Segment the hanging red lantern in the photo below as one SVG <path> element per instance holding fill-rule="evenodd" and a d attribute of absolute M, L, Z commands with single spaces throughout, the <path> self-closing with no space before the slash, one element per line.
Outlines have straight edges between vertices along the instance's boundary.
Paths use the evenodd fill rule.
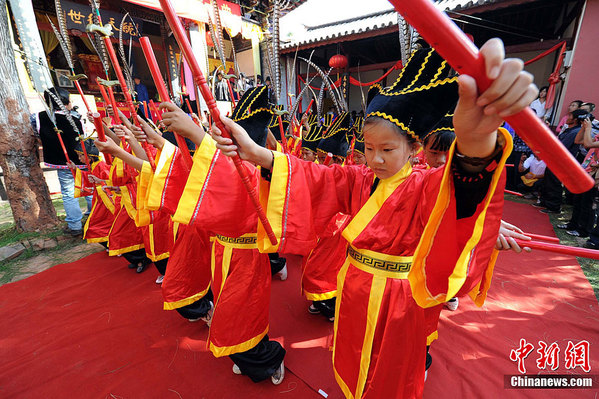
<path fill-rule="evenodd" d="M 346 56 L 339 54 L 332 56 L 329 61 L 329 66 L 332 68 L 339 69 L 343 69 L 348 65 L 348 61 Z"/>
<path fill-rule="evenodd" d="M 207 46 L 212 47 L 214 47 L 214 43 L 213 42 L 212 37 L 209 31 L 206 31 L 206 42 Z"/>

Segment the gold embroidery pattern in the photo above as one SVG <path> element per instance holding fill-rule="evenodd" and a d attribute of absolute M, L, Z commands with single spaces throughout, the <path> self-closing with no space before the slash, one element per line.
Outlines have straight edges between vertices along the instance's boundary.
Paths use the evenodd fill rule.
<path fill-rule="evenodd" d="M 240 245 L 251 244 L 249 245 L 258 243 L 257 242 L 257 237 L 255 236 L 247 236 L 237 237 L 235 238 L 218 235 L 217 234 L 217 239 L 223 243 Z"/>
<path fill-rule="evenodd" d="M 350 257 L 361 264 L 378 270 L 382 270 L 392 272 L 404 273 L 410 271 L 412 263 L 410 262 L 397 262 L 387 261 L 367 256 L 355 250 L 350 246 L 347 252 Z"/>

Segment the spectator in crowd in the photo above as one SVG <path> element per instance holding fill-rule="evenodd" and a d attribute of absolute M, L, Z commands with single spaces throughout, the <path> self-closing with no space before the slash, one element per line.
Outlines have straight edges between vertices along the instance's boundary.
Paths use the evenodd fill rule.
<path fill-rule="evenodd" d="M 536 115 L 544 121 L 547 121 L 551 115 L 550 110 L 545 109 L 546 98 L 548 90 L 548 86 L 540 87 L 538 98 L 531 103 L 530 107 L 535 111 Z"/>
<path fill-rule="evenodd" d="M 570 103 L 570 104 L 568 108 L 568 113 L 561 118 L 557 126 L 556 131 L 558 134 L 564 129 L 568 127 L 567 123 L 566 122 L 568 118 L 568 114 L 578 109 L 582 106 L 583 102 L 583 101 L 579 100 L 575 100 Z"/>
<path fill-rule="evenodd" d="M 588 237 L 593 227 L 595 216 L 593 209 L 593 200 L 597 193 L 596 186 L 584 193 L 573 194 L 573 208 L 571 220 L 566 224 L 557 225 L 558 228 L 565 229 L 567 234 L 577 237 Z M 582 127 L 576 137 L 576 142 L 583 145 L 590 150 L 582 163 L 582 167 L 595 179 L 599 168 L 597 149 L 599 146 L 596 135 L 594 138 L 591 132 L 591 121 L 588 113 L 583 110 L 577 110 L 574 114 Z"/>
<path fill-rule="evenodd" d="M 561 209 L 563 189 L 562 184 L 549 168 L 547 169 L 544 176 L 540 199 L 534 206 L 542 208 L 541 212 L 546 213 L 560 213 Z M 561 132 L 558 137 L 560 141 L 573 156 L 577 157 L 580 147 L 576 142 L 576 138 L 581 128 L 581 122 L 578 117 L 587 113 L 581 109 L 579 109 L 569 114 L 570 118 L 566 121 L 569 127 Z"/>
<path fill-rule="evenodd" d="M 61 190 L 63 205 L 66 215 L 67 228 L 63 231 L 73 236 L 82 235 L 82 214 L 78 199 L 74 197 L 75 180 L 67 165 L 67 161 L 55 128 L 61 131 L 61 137 L 70 160 L 76 163 L 79 168 L 85 167 L 79 160 L 76 150 L 79 145 L 79 133 L 73 129 L 64 112 L 60 110 L 59 105 L 49 93 L 50 90 L 66 108 L 69 113 L 72 107 L 69 92 L 62 88 L 51 88 L 44 93 L 44 99 L 53 113 L 52 117 L 54 121 L 44 112 L 34 115 L 34 128 L 38 133 L 42 143 L 45 167 L 56 169 Z M 80 120 L 73 117 L 75 124 L 81 133 L 83 129 Z M 91 209 L 91 197 L 86 197 L 88 204 L 88 214 Z"/>
<path fill-rule="evenodd" d="M 240 72 L 240 74 L 239 78 L 237 82 L 237 91 L 239 94 L 239 96 L 243 96 L 244 93 L 251 87 L 248 81 L 248 80 L 243 72 Z"/>
<path fill-rule="evenodd" d="M 277 104 L 275 90 L 273 87 L 270 76 L 267 76 L 265 80 L 265 84 L 267 87 L 268 99 L 269 103 L 273 104 Z"/>
<path fill-rule="evenodd" d="M 147 88 L 141 81 L 141 78 L 138 76 L 134 76 L 134 82 L 135 84 L 134 89 L 136 93 L 136 98 L 138 102 L 149 104 L 150 97 L 149 96 Z M 146 118 L 148 116 L 146 115 L 145 114 L 145 108 L 142 106 L 140 106 L 141 111 Z"/>
<path fill-rule="evenodd" d="M 505 163 L 513 165 L 515 166 L 506 168 L 506 189 L 514 191 L 517 191 L 522 184 L 521 177 L 524 173 L 520 172 L 518 168 L 522 154 L 529 154 L 531 151 L 524 141 L 520 138 L 511 126 L 505 121 L 503 127 L 513 136 L 513 150 Z"/>
<path fill-rule="evenodd" d="M 227 82 L 228 81 L 224 78 L 224 74 L 220 69 L 217 74 L 217 80 L 215 88 L 216 101 L 230 101 L 229 90 Z"/>
<path fill-rule="evenodd" d="M 521 181 L 518 187 L 518 191 L 526 193 L 523 198 L 529 199 L 536 198 L 538 199 L 543 177 L 546 169 L 546 165 L 543 161 L 536 157 L 534 153 L 528 155 L 523 153 L 521 156 L 520 162 L 518 166 L 518 171 L 523 174 L 520 177 Z"/>

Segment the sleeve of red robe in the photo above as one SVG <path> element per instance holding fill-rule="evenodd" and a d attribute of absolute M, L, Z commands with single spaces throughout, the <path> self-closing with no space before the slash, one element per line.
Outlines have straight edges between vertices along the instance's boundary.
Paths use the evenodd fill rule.
<path fill-rule="evenodd" d="M 193 160 L 193 165 L 178 204 L 173 220 L 180 223 L 197 226 L 198 228 L 228 237 L 237 237 L 245 234 L 256 233 L 258 221 L 255 209 L 235 167 L 232 160 L 224 155 L 219 151 L 211 137 L 205 136 L 201 144 L 196 150 Z M 243 162 L 242 166 L 249 178 L 252 185 L 258 189 L 259 177 L 259 169 L 247 162 Z"/>
<path fill-rule="evenodd" d="M 468 190 L 469 184 L 455 183 L 450 160 L 446 166 L 443 174 L 431 174 L 424 191 L 437 194 L 424 196 L 426 202 L 422 207 L 422 216 L 425 227 L 414 255 L 414 259 L 409 278 L 414 299 L 420 306 L 427 307 L 434 306 L 447 301 L 453 297 L 470 294 L 477 305 L 481 306 L 489 287 L 496 256 L 494 248 L 502 216 L 505 180 L 504 165 L 512 149 L 512 137 L 503 129 L 499 129 L 499 140 L 503 145 L 503 151 L 498 161 L 494 161 L 486 168 L 491 177 L 486 193 L 472 214 L 468 213 L 459 220 L 456 208 L 456 197 L 460 199 L 462 192 L 456 196 L 456 185 L 459 190 Z M 455 150 L 455 142 L 450 149 L 448 159 L 452 160 Z M 476 189 L 476 183 L 471 183 L 472 195 Z"/>
<path fill-rule="evenodd" d="M 341 167 L 337 165 L 330 167 L 303 161 L 295 157 L 274 152 L 275 156 L 268 197 L 267 215 L 278 241 L 278 245 L 271 245 L 263 231 L 259 230 L 259 247 L 262 252 L 278 252 L 302 255 L 306 255 L 315 247 L 318 237 L 337 213 L 352 214 L 360 205 L 365 186 L 370 187 L 373 182 L 373 174 L 368 168 L 360 166 L 351 166 Z"/>

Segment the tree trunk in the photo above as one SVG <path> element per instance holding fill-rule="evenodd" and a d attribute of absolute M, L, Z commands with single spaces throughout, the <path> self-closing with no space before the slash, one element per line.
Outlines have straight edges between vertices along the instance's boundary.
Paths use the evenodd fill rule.
<path fill-rule="evenodd" d="M 35 136 L 29 118 L 29 109 L 20 83 L 15 61 L 6 6 L 6 0 L 0 0 L 0 155 L 0 165 L 4 175 L 6 190 L 16 226 L 19 231 L 33 231 L 48 228 L 57 225 L 58 221 L 40 165 L 38 150 L 38 140 Z"/>

